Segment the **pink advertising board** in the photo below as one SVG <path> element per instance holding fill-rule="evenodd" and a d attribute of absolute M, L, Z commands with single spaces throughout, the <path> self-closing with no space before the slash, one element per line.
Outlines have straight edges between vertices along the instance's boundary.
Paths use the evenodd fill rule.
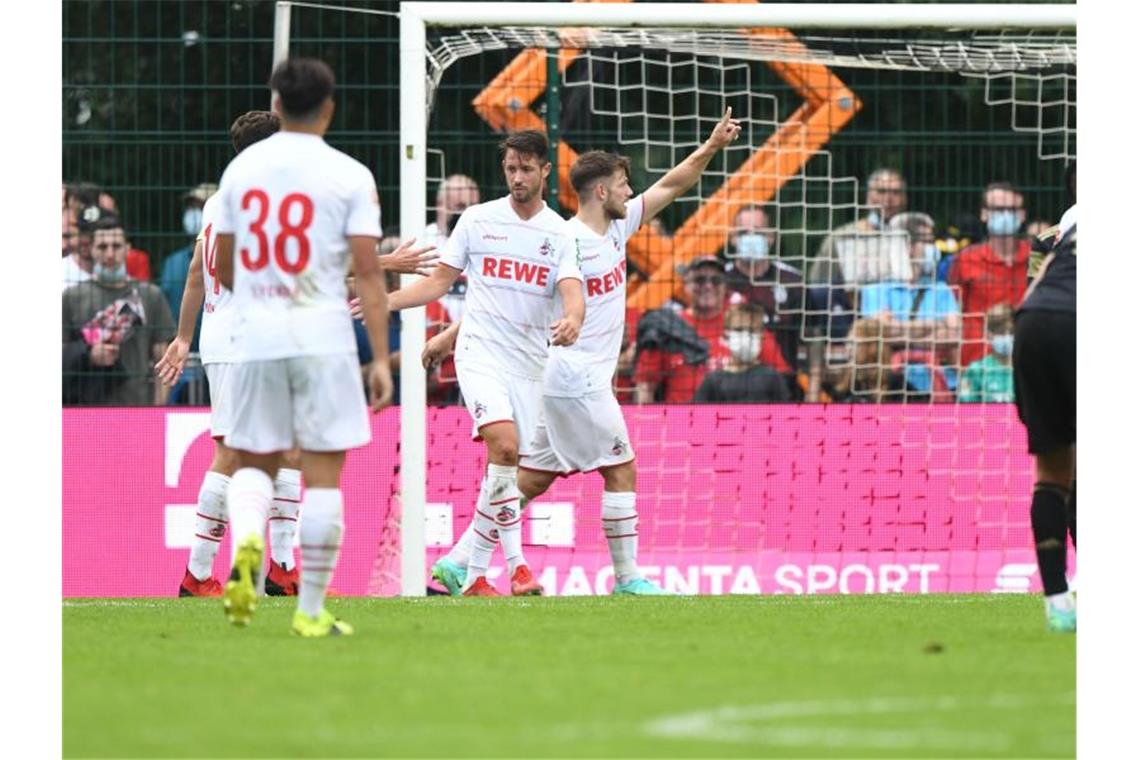
<path fill-rule="evenodd" d="M 679 593 L 903 593 L 1026 591 L 1039 590 L 1028 520 L 1032 467 L 1015 409 L 1007 405 L 905 406 L 742 405 L 626 408 L 632 443 L 638 456 L 641 563 L 648 574 Z M 174 596 L 186 562 L 198 487 L 213 454 L 205 410 L 159 409 L 65 409 L 63 417 L 63 592 L 65 597 Z M 347 531 L 333 587 L 345 594 L 395 594 L 399 588 L 398 409 L 373 417 L 373 443 L 349 455 L 344 482 Z M 600 522 L 601 478 L 594 474 L 558 480 L 547 495 L 528 507 L 524 533 L 528 558 L 551 594 L 607 593 L 613 583 Z M 467 525 L 483 468 L 481 447 L 470 440 L 470 419 L 463 408 L 429 409 L 426 526 L 429 563 L 446 551 Z M 214 570 L 220 576 L 229 553 L 228 536 Z M 501 567 L 491 569 L 505 591 Z"/>

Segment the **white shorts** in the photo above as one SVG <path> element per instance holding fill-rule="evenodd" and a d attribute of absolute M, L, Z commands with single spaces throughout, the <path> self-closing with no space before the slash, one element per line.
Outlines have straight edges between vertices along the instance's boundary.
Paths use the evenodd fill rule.
<path fill-rule="evenodd" d="M 520 454 L 527 454 L 538 423 L 542 398 L 542 381 L 507 373 L 482 364 L 456 360 L 456 373 L 464 402 L 473 419 L 472 440 L 482 440 L 480 429 L 492 423 L 508 421 L 515 423 L 518 435 Z"/>
<path fill-rule="evenodd" d="M 225 438 L 225 444 L 232 448 L 261 454 L 288 450 L 297 446 L 304 451 L 325 452 L 344 451 L 367 444 L 372 438 L 358 356 L 352 353 L 233 363 L 230 367 L 227 391 L 231 410 L 231 427 Z"/>
<path fill-rule="evenodd" d="M 622 411 L 612 391 L 607 389 L 576 398 L 544 396 L 541 415 L 530 453 L 520 466 L 527 469 L 564 474 L 586 472 L 627 463 L 635 458 Z"/>
<path fill-rule="evenodd" d="M 229 383 L 231 363 L 211 363 L 204 366 L 209 392 L 211 410 L 210 423 L 211 438 L 224 438 L 229 432 L 232 426 L 232 412 L 229 400 Z"/>

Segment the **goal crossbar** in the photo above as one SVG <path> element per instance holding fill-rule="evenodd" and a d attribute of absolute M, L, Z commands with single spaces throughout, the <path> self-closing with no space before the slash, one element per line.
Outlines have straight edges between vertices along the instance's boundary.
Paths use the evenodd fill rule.
<path fill-rule="evenodd" d="M 695 3 L 569 3 L 513 2 L 491 3 L 450 2 L 403 2 L 400 6 L 401 17 L 411 16 L 430 26 L 452 27 L 485 25 L 554 26 L 597 25 L 601 26 L 660 27 L 674 26 L 693 27 L 772 26 L 799 28 L 866 29 L 937 28 L 1006 29 L 1076 29 L 1076 4 L 917 4 L 743 3 L 717 4 Z"/>

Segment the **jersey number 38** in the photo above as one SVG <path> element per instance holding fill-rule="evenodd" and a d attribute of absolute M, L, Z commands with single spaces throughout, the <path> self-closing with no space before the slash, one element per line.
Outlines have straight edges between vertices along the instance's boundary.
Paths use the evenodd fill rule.
<path fill-rule="evenodd" d="M 313 203 L 310 197 L 301 193 L 290 193 L 283 198 L 277 210 L 277 214 L 280 230 L 272 242 L 272 256 L 278 268 L 284 273 L 295 275 L 303 271 L 308 264 L 311 254 L 311 245 L 307 232 L 313 221 L 314 211 Z M 240 250 L 241 265 L 248 271 L 255 272 L 265 268 L 269 263 L 271 246 L 264 227 L 271 211 L 269 197 L 265 191 L 258 189 L 249 189 L 242 198 L 241 207 L 244 212 L 256 204 L 256 217 L 248 228 L 257 242 L 256 252 L 244 246 Z M 291 261 L 286 252 L 286 244 L 289 239 L 295 240 L 295 257 Z M 293 221 L 297 214 L 296 207 L 300 208 L 300 218 Z"/>

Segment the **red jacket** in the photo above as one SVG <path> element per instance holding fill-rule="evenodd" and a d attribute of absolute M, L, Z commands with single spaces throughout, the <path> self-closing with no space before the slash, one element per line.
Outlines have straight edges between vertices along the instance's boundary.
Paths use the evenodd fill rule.
<path fill-rule="evenodd" d="M 1005 303 L 1014 306 L 1020 303 L 1027 288 L 1027 270 L 1031 243 L 1027 240 L 1020 240 L 1011 264 L 1007 263 L 995 254 L 987 240 L 965 248 L 951 265 L 948 280 L 951 285 L 959 288 L 963 316 L 961 366 L 965 367 L 988 353 L 985 341 L 985 312 L 994 305 Z"/>
<path fill-rule="evenodd" d="M 684 320 L 695 328 L 699 336 L 708 343 L 710 354 L 708 360 L 700 365 L 686 364 L 681 353 L 673 353 L 654 348 L 646 349 L 639 353 L 633 379 L 638 383 L 664 384 L 663 402 L 668 403 L 691 403 L 707 371 L 726 368 L 731 358 L 729 350 L 723 339 L 724 329 L 724 311 L 705 319 L 698 319 L 687 309 L 679 314 Z M 759 363 L 769 366 L 782 373 L 790 373 L 791 369 L 785 360 L 779 346 L 771 332 L 765 331 L 762 336 Z"/>

